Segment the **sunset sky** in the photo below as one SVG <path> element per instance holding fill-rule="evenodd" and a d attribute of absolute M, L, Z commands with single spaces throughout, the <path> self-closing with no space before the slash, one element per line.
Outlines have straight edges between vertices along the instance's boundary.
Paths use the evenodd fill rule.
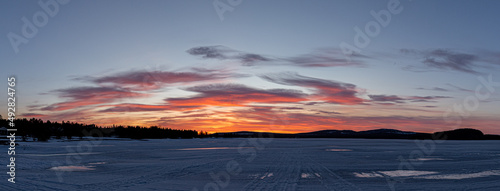
<path fill-rule="evenodd" d="M 424 132 L 431 132 L 461 128 L 475 128 L 491 134 L 500 134 L 500 37 L 499 13 L 500 1 L 415 0 L 317 1 L 285 0 L 267 1 L 263 0 L 123 1 L 70 1 L 40 0 L 51 5 L 41 7 L 37 1 L 0 1 L 1 34 L 0 57 L 2 65 L 0 75 L 5 82 L 0 98 L 0 115 L 7 116 L 7 76 L 17 76 L 17 118 L 38 118 L 54 121 L 68 121 L 106 125 L 156 125 L 179 129 L 192 129 L 213 132 L 246 131 L 289 132 L 307 132 L 328 129 L 366 130 L 384 128 Z"/>

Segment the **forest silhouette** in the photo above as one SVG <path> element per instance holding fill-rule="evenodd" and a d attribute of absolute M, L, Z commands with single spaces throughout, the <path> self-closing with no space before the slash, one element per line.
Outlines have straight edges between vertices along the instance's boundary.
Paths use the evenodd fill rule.
<path fill-rule="evenodd" d="M 50 120 L 44 121 L 40 119 L 33 118 L 29 119 L 24 118 L 22 119 L 14 119 L 13 123 L 14 123 L 17 130 L 15 133 L 16 136 L 21 136 L 23 140 L 46 141 L 52 138 L 60 139 L 65 138 L 69 140 L 87 137 L 113 137 L 139 139 L 159 139 L 164 138 L 179 139 L 194 138 L 201 137 L 208 134 L 205 132 L 199 132 L 195 130 L 183 130 L 167 128 L 155 126 L 148 127 L 136 126 L 124 126 L 120 125 L 106 126 L 98 126 L 94 124 L 85 124 L 66 121 L 58 122 L 51 122 Z M 0 114 L 0 127 L 9 127 L 11 121 L 7 119 L 3 119 Z"/>

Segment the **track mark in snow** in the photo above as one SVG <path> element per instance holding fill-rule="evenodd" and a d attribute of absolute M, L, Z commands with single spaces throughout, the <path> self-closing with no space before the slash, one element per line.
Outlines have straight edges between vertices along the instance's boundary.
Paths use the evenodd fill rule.
<path fill-rule="evenodd" d="M 345 180 L 325 166 L 320 163 L 319 163 L 308 156 L 305 158 L 309 159 L 309 166 L 313 173 L 318 173 L 319 177 L 317 177 L 320 181 L 323 186 L 327 189 L 325 190 L 343 190 L 348 191 L 355 190 L 362 190 L 353 184 Z"/>
<path fill-rule="evenodd" d="M 286 151 L 270 155 L 274 157 L 271 159 L 264 159 L 269 162 L 266 167 L 266 171 L 263 176 L 258 176 L 254 178 L 251 182 L 244 186 L 242 190 L 247 191 L 270 190 L 282 191 L 287 190 L 293 191 L 296 190 L 297 183 L 301 166 L 299 161 L 296 156 L 297 153 L 290 153 Z M 272 174 L 272 176 L 268 175 Z"/>
<path fill-rule="evenodd" d="M 270 177 L 274 175 L 273 173 L 265 173 L 264 176 L 263 176 L 259 179 L 262 179 Z"/>

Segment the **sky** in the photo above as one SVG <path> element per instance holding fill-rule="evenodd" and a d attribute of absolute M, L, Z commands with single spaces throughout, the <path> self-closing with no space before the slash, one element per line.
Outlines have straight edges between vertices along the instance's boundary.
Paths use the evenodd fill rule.
<path fill-rule="evenodd" d="M 421 132 L 432 132 L 462 128 L 474 128 L 490 134 L 500 134 L 499 118 L 500 98 L 500 48 L 499 1 L 425 0 L 367 0 L 363 1 L 331 0 L 302 1 L 298 0 L 221 0 L 117 1 L 20 0 L 0 2 L 0 34 L 0 56 L 2 67 L 0 75 L 5 82 L 0 98 L 1 116 L 7 117 L 7 77 L 16 76 L 16 117 L 104 125 L 126 125 L 157 126 L 211 132 L 251 131 L 293 133 L 333 129 L 366 130 L 384 128 Z"/>

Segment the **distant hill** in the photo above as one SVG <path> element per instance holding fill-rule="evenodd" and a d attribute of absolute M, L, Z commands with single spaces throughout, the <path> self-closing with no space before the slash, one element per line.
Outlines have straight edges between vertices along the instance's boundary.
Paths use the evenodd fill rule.
<path fill-rule="evenodd" d="M 500 135 L 484 135 L 480 130 L 472 129 L 461 129 L 432 133 L 422 133 L 407 131 L 403 131 L 392 129 L 376 129 L 374 130 L 363 131 L 343 130 L 324 130 L 306 133 L 288 134 L 279 133 L 259 132 L 243 131 L 239 132 L 217 133 L 212 134 L 209 136 L 218 137 L 263 137 L 286 138 L 354 138 L 377 139 L 437 139 L 460 140 L 500 140 Z"/>
<path fill-rule="evenodd" d="M 442 136 L 446 136 L 445 139 L 454 140 L 481 140 L 485 139 L 485 135 L 479 130 L 473 129 L 457 129 L 455 130 L 439 132 L 434 133 L 435 136 L 439 134 L 442 134 Z"/>

